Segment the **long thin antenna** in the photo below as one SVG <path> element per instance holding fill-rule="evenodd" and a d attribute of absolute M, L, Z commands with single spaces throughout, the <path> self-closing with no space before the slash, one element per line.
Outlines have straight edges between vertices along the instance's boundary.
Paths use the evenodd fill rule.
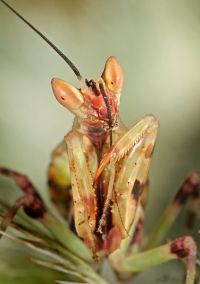
<path fill-rule="evenodd" d="M 111 111 L 107 96 L 104 89 L 103 83 L 100 83 L 99 86 L 100 90 L 102 95 L 107 109 L 108 119 L 109 132 L 110 138 L 110 146 L 112 146 L 112 118 Z"/>
<path fill-rule="evenodd" d="M 61 52 L 51 41 L 47 38 L 36 28 L 30 23 L 14 9 L 7 3 L 3 0 L 0 0 L 0 1 L 16 15 L 24 22 L 33 30 L 50 46 L 55 50 L 58 55 L 66 62 L 73 71 L 79 80 L 83 79 L 78 69 L 77 68 L 68 57 Z"/>

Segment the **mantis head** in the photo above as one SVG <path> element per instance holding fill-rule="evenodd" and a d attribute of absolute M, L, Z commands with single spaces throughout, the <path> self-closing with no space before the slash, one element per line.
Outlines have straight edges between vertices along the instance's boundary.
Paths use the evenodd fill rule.
<path fill-rule="evenodd" d="M 60 79 L 56 78 L 52 78 L 52 86 L 54 94 L 59 103 L 68 109 L 76 115 L 87 124 L 98 127 L 109 124 L 110 127 L 115 124 L 117 116 L 121 90 L 122 90 L 124 78 L 122 69 L 117 60 L 114 56 L 108 58 L 105 64 L 104 70 L 100 78 L 96 81 L 92 80 L 83 79 L 81 75 L 76 76 L 80 82 L 80 88 L 77 88 L 66 82 Z"/>
<path fill-rule="evenodd" d="M 37 34 L 65 61 L 75 74 L 81 85 L 79 89 L 57 78 L 52 78 L 52 85 L 55 97 L 63 106 L 67 108 L 81 119 L 83 123 L 90 127 L 108 127 L 110 131 L 110 144 L 112 144 L 112 128 L 116 121 L 118 110 L 120 95 L 123 84 L 123 72 L 115 57 L 112 56 L 108 58 L 102 76 L 98 81 L 83 79 L 78 69 L 68 57 L 43 34 L 20 14 L 7 3 L 2 0 L 0 1 L 4 4 L 18 17 Z"/>

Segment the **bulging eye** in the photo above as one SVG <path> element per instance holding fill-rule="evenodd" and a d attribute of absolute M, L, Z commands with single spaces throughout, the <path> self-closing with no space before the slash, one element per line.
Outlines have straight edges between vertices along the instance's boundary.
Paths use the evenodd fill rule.
<path fill-rule="evenodd" d="M 110 56 L 106 62 L 103 73 L 102 72 L 102 77 L 108 89 L 112 92 L 116 94 L 122 93 L 121 92 L 123 86 L 124 78 L 124 77 L 122 69 L 117 60 L 114 56 Z"/>
<path fill-rule="evenodd" d="M 83 104 L 84 100 L 84 99 L 81 93 L 78 89 L 62 80 L 57 78 L 53 78 L 51 82 L 53 91 L 56 98 L 60 104 L 72 111 L 75 110 L 79 109 L 82 104 Z"/>

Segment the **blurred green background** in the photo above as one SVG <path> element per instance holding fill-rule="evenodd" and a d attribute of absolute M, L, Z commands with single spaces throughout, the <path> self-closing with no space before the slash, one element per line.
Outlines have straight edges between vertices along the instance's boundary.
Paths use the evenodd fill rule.
<path fill-rule="evenodd" d="M 187 174 L 193 170 L 200 171 L 200 76 L 200 2 L 196 0 L 113 0 L 109 1 L 85 0 L 64 1 L 60 0 L 20 0 L 8 2 L 33 24 L 38 28 L 76 63 L 83 75 L 90 79 L 97 79 L 103 70 L 105 60 L 111 55 L 115 55 L 121 64 L 125 74 L 125 84 L 121 100 L 120 111 L 122 119 L 128 126 L 132 125 L 145 114 L 151 112 L 157 117 L 161 125 L 150 175 L 150 194 L 146 217 L 146 232 L 150 231 L 166 205 L 174 195 Z M 73 115 L 59 105 L 53 96 L 50 83 L 51 78 L 55 76 L 77 85 L 75 76 L 60 58 L 33 32 L 4 6 L 0 2 L 0 163 L 29 175 L 42 194 L 47 200 L 46 173 L 50 152 L 69 130 L 73 120 Z M 0 264 L 0 283 L 7 284 L 8 278 L 16 283 L 23 283 L 24 276 L 17 282 L 17 276 L 9 272 L 5 275 L 5 266 L 13 269 L 23 263 L 23 269 L 29 269 L 28 265 L 23 256 L 19 259 L 19 248 L 9 242 L 2 242 L 0 250 L 1 259 Z M 14 202 L 16 189 L 10 181 L 0 179 L 1 196 Z M 184 212 L 173 228 L 170 236 L 180 236 L 181 221 L 184 216 Z M 40 276 L 36 277 L 35 272 L 36 266 L 30 266 L 34 278 L 37 283 L 47 283 Z M 151 272 L 152 283 L 160 283 L 159 276 Z M 49 283 L 53 283 L 52 276 L 48 273 Z M 135 283 L 144 283 L 139 276 Z M 196 237 L 198 223 L 193 233 Z"/>

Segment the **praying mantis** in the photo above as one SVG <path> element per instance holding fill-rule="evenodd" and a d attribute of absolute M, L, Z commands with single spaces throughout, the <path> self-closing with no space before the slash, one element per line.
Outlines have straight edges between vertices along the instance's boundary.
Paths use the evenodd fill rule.
<path fill-rule="evenodd" d="M 98 261 L 104 257 L 108 257 L 114 270 L 119 275 L 136 273 L 167 261 L 175 259 L 185 259 L 187 268 L 185 284 L 194 284 L 196 261 L 196 245 L 192 237 L 184 236 L 163 245 L 160 244 L 185 203 L 189 200 L 191 207 L 191 211 L 198 208 L 200 181 L 198 174 L 192 173 L 185 181 L 172 202 L 168 206 L 152 234 L 145 243 L 142 239 L 145 203 L 145 199 L 148 189 L 148 174 L 159 126 L 158 120 L 151 114 L 145 116 L 128 130 L 119 118 L 120 97 L 123 89 L 124 77 L 122 68 L 115 56 L 110 56 L 107 60 L 102 74 L 98 80 L 91 80 L 85 79 L 77 68 L 59 49 L 9 5 L 4 0 L 0 1 L 4 4 L 49 44 L 66 62 L 75 74 L 80 85 L 79 89 L 58 78 L 53 78 L 51 83 L 54 95 L 58 102 L 74 114 L 75 118 L 72 130 L 66 134 L 64 139 L 53 152 L 48 171 L 48 177 L 51 197 L 54 203 L 65 208 L 70 203 L 71 212 L 66 217 L 71 217 L 75 232 L 83 241 L 77 243 L 78 248 L 75 253 L 83 249 L 83 244 L 92 251 L 93 259 Z M 27 177 L 15 171 L 0 166 L 0 174 L 13 178 L 25 194 L 8 210 L 1 224 L 2 231 L 6 229 L 16 214 L 19 208 L 23 207 L 25 212 L 29 217 L 39 221 L 50 227 L 54 221 L 48 212 L 41 198 L 32 184 Z M 65 243 L 65 235 L 56 235 L 61 243 Z M 62 205 L 65 193 L 67 197 L 66 204 Z"/>

